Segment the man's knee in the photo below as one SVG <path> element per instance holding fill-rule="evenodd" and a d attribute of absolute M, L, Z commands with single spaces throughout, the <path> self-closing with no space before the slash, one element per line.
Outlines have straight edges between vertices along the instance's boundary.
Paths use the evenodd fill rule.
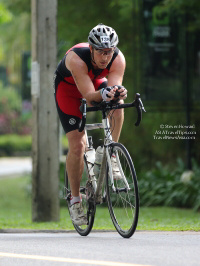
<path fill-rule="evenodd" d="M 78 156 L 82 157 L 85 149 L 85 145 L 83 141 L 79 141 L 81 142 L 77 142 L 72 145 L 71 146 L 70 151 L 72 152 L 77 156 Z"/>
<path fill-rule="evenodd" d="M 124 116 L 124 109 L 116 109 L 113 114 L 114 117 L 117 118 L 123 118 Z"/>
<path fill-rule="evenodd" d="M 69 152 L 71 152 L 77 156 L 78 156 L 82 157 L 85 149 L 85 135 L 78 135 L 82 133 L 77 134 L 75 133 L 73 137 L 72 133 L 70 136 L 66 136 L 68 137 L 69 148 Z"/>

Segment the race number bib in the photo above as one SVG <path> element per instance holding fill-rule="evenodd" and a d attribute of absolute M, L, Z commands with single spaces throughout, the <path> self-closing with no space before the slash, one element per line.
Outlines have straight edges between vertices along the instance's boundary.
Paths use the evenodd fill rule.
<path fill-rule="evenodd" d="M 100 36 L 101 43 L 105 43 L 110 42 L 110 38 L 107 36 Z"/>

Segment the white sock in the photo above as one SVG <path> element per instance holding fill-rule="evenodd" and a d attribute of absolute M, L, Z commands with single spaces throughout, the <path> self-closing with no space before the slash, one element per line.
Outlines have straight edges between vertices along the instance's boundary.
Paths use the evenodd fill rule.
<path fill-rule="evenodd" d="M 70 205 L 77 204 L 75 203 L 80 203 L 81 201 L 81 200 L 80 196 L 75 197 L 71 195 L 70 200 Z"/>

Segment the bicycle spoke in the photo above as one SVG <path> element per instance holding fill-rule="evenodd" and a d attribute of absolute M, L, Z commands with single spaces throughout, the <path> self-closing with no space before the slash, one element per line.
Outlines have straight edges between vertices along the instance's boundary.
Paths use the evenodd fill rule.
<path fill-rule="evenodd" d="M 129 218 L 129 223 L 130 221 L 130 219 L 128 214 L 127 207 L 124 205 L 124 207 L 126 213 L 128 218 Z M 122 203 L 125 204 L 123 200 Z M 127 202 L 127 201 L 126 200 L 126 202 Z"/>
<path fill-rule="evenodd" d="M 123 202 L 129 203 L 127 204 L 133 208 L 135 208 L 135 206 L 133 205 L 123 197 L 120 195 L 120 198 L 124 200 L 121 202 L 125 201 Z"/>
<path fill-rule="evenodd" d="M 118 143 L 113 143 L 111 146 L 113 147 L 112 151 L 118 156 L 117 161 L 120 171 L 121 175 L 121 179 L 117 180 L 114 180 L 114 184 L 116 191 L 113 191 L 109 176 L 107 171 L 107 188 L 108 204 L 110 213 L 113 223 L 120 234 L 124 237 L 130 237 L 134 232 L 136 228 L 138 219 L 139 207 L 139 200 L 138 193 L 136 176 L 133 164 L 129 155 L 127 151 L 124 146 Z"/>

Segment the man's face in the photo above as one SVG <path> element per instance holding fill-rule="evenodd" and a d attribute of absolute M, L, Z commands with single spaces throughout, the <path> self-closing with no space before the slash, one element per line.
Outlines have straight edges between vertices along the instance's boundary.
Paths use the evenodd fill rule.
<path fill-rule="evenodd" d="M 94 58 L 93 59 L 95 62 L 98 68 L 103 69 L 105 69 L 111 60 L 114 52 L 114 49 L 113 48 L 109 49 L 111 48 L 101 49 L 95 49 L 94 47 L 93 52 L 94 50 L 93 54 Z M 92 48 L 90 45 L 90 50 L 92 54 Z"/>

